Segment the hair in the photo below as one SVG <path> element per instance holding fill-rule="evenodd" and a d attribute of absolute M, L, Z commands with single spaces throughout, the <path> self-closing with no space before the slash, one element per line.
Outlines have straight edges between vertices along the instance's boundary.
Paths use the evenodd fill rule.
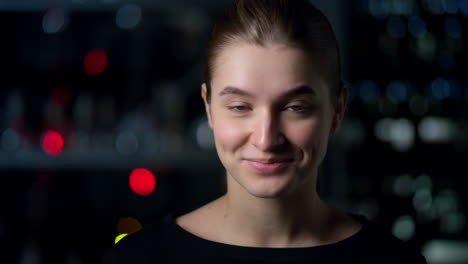
<path fill-rule="evenodd" d="M 208 42 L 205 60 L 204 78 L 207 88 L 207 101 L 210 102 L 211 94 L 211 83 L 215 68 L 215 60 L 224 48 L 230 44 L 244 42 L 265 46 L 269 44 L 282 44 L 301 49 L 313 58 L 318 74 L 324 78 L 330 88 L 331 99 L 337 98 L 341 91 L 341 72 L 340 59 L 337 41 L 330 23 L 322 12 L 306 0 L 237 0 L 215 24 Z"/>

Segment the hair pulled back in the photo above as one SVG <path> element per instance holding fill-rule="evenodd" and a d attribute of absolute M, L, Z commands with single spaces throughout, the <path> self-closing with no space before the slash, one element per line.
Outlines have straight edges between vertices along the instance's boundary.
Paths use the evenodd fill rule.
<path fill-rule="evenodd" d="M 312 58 L 316 69 L 329 86 L 332 98 L 336 98 L 340 92 L 341 71 L 338 47 L 336 38 L 330 23 L 323 13 L 306 0 L 237 0 L 215 24 L 208 42 L 205 61 L 204 80 L 207 86 L 207 99 L 210 103 L 212 78 L 215 71 L 215 60 L 221 51 L 230 44 L 238 42 L 245 42 L 263 46 L 270 44 L 285 44 L 302 50 Z"/>

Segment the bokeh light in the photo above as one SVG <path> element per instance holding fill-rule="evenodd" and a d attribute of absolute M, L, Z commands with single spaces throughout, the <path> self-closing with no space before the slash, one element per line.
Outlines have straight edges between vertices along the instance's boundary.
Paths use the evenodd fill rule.
<path fill-rule="evenodd" d="M 140 7 L 138 5 L 134 4 L 127 4 L 119 8 L 116 14 L 116 22 L 117 26 L 123 29 L 127 30 L 135 28 L 140 22 L 142 17 L 142 11 Z"/>
<path fill-rule="evenodd" d="M 140 144 L 139 143 L 138 137 L 133 132 L 127 131 L 126 132 L 122 132 L 117 135 L 115 143 L 116 150 L 122 155 L 131 155 L 137 153 Z"/>
<path fill-rule="evenodd" d="M 378 19 L 382 19 L 388 16 L 391 10 L 391 6 L 390 1 L 386 0 L 368 0 L 368 10 L 370 14 L 374 17 Z"/>
<path fill-rule="evenodd" d="M 136 219 L 132 217 L 124 217 L 118 220 L 117 230 L 119 234 L 125 233 L 128 234 L 132 234 L 142 229 L 142 224 Z"/>
<path fill-rule="evenodd" d="M 416 191 L 413 197 L 413 206 L 416 211 L 421 212 L 425 212 L 430 210 L 433 204 L 432 194 L 429 188 L 421 188 L 417 190 Z"/>
<path fill-rule="evenodd" d="M 410 150 L 414 143 L 415 139 L 415 130 L 414 125 L 411 120 L 405 119 L 403 118 L 397 119 L 384 118 L 377 121 L 374 127 L 374 133 L 378 139 L 384 142 L 390 143 L 393 149 L 400 152 L 405 152 Z"/>
<path fill-rule="evenodd" d="M 457 39 L 461 37 L 462 31 L 462 26 L 459 20 L 455 17 L 447 17 L 444 24 L 446 33 L 451 37 Z"/>
<path fill-rule="evenodd" d="M 50 8 L 52 9 L 48 9 L 44 15 L 42 22 L 42 27 L 44 32 L 50 34 L 58 33 L 64 30 L 65 26 L 66 26 L 67 18 L 64 9 L 60 8 Z"/>
<path fill-rule="evenodd" d="M 51 130 L 44 135 L 42 142 L 42 147 L 45 153 L 46 153 L 51 156 L 57 156 L 61 154 L 63 150 L 64 146 L 64 139 L 61 134 L 55 131 Z"/>
<path fill-rule="evenodd" d="M 459 4 L 459 9 L 462 14 L 464 15 L 462 16 L 468 17 L 468 1 L 464 0 L 460 0 L 458 4 Z"/>
<path fill-rule="evenodd" d="M 20 146 L 21 140 L 20 136 L 15 129 L 11 128 L 6 128 L 8 129 L 4 130 L 1 136 L 1 145 L 3 149 L 7 152 L 14 152 L 18 150 Z"/>
<path fill-rule="evenodd" d="M 456 133 L 456 129 L 453 123 L 449 120 L 445 118 L 437 117 L 424 117 L 420 122 L 418 126 L 418 133 L 423 142 L 428 143 L 442 143 L 451 141 L 454 137 Z"/>
<path fill-rule="evenodd" d="M 367 103 L 372 103 L 377 101 L 380 96 L 380 92 L 379 88 L 375 82 L 371 80 L 363 80 L 358 84 L 359 90 L 359 95 L 361 99 L 362 100 Z"/>
<path fill-rule="evenodd" d="M 431 82 L 430 89 L 430 93 L 432 97 L 438 100 L 442 100 L 445 99 L 449 97 L 451 93 L 451 89 L 450 84 L 447 80 L 441 77 L 437 77 Z"/>
<path fill-rule="evenodd" d="M 440 15 L 444 13 L 446 9 L 445 8 L 445 0 L 424 0 L 426 1 L 421 1 L 423 2 L 423 6 L 426 10 L 428 12 L 435 15 Z"/>
<path fill-rule="evenodd" d="M 108 63 L 108 57 L 105 51 L 101 49 L 97 48 L 98 49 L 94 49 L 87 53 L 84 59 L 84 68 L 86 73 L 90 75 L 98 75 L 104 72 L 107 67 Z"/>
<path fill-rule="evenodd" d="M 465 263 L 468 258 L 468 242 L 463 240 L 429 240 L 423 247 L 422 252 L 425 257 L 429 263 L 454 263 Z"/>
<path fill-rule="evenodd" d="M 466 224 L 466 215 L 461 212 L 451 212 L 449 213 L 444 215 L 441 220 L 441 225 L 440 227 L 442 232 L 446 233 L 447 234 L 455 234 L 460 232 L 465 228 Z"/>
<path fill-rule="evenodd" d="M 432 62 L 435 56 L 435 53 L 437 49 L 437 45 L 438 45 L 436 37 L 431 33 L 430 32 L 426 32 L 425 34 L 420 37 L 416 39 L 416 43 L 412 48 L 414 53 L 422 60 L 426 62 Z"/>
<path fill-rule="evenodd" d="M 137 194 L 143 196 L 148 196 L 152 194 L 155 189 L 156 185 L 156 179 L 152 172 L 146 169 L 142 168 L 137 168 L 132 171 L 129 178 L 129 183 L 132 190 Z"/>
<path fill-rule="evenodd" d="M 418 16 L 411 16 L 408 20 L 408 30 L 411 35 L 416 38 L 418 38 L 422 36 L 427 32 L 427 28 L 426 24 L 424 20 Z"/>
<path fill-rule="evenodd" d="M 392 12 L 393 14 L 398 15 L 408 16 L 414 13 L 415 4 L 415 0 L 393 0 L 391 1 L 392 5 Z"/>
<path fill-rule="evenodd" d="M 403 215 L 396 219 L 393 225 L 392 230 L 393 235 L 394 235 L 404 241 L 410 240 L 413 237 L 415 233 L 416 226 L 415 221 L 412 216 L 407 215 Z"/>
<path fill-rule="evenodd" d="M 196 126 L 196 140 L 199 146 L 204 149 L 214 149 L 215 145 L 213 133 L 206 118 L 205 118 L 198 122 Z"/>
<path fill-rule="evenodd" d="M 405 82 L 397 80 L 390 82 L 387 88 L 387 96 L 391 98 L 395 101 L 399 103 L 402 103 L 408 100 L 408 99 L 411 95 L 411 89 L 409 85 Z"/>
<path fill-rule="evenodd" d="M 445 9 L 446 13 L 451 14 L 455 14 L 459 11 L 461 3 L 459 2 L 466 2 L 466 0 L 444 0 Z"/>
<path fill-rule="evenodd" d="M 114 244 L 116 244 L 121 240 L 129 234 L 123 233 L 118 235 L 117 235 L 114 241 Z"/>

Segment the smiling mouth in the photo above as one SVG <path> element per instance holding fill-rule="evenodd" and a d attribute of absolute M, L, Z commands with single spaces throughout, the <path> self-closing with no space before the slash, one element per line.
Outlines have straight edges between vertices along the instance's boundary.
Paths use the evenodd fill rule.
<path fill-rule="evenodd" d="M 280 172 L 285 169 L 292 163 L 293 159 L 246 159 L 246 161 L 252 169 L 259 173 L 276 173 Z"/>

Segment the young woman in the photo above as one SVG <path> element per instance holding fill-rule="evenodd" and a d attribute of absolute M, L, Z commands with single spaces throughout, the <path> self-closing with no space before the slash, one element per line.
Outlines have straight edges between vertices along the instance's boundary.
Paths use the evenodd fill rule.
<path fill-rule="evenodd" d="M 339 55 L 335 36 L 326 17 L 306 0 L 238 0 L 215 25 L 207 50 L 205 78 L 201 91 L 210 125 L 214 133 L 217 152 L 227 174 L 227 193 L 220 198 L 190 213 L 157 224 L 124 239 L 113 250 L 112 263 L 377 263 L 424 263 L 424 257 L 407 249 L 401 241 L 379 229 L 363 218 L 345 213 L 323 202 L 317 192 L 318 169 L 325 156 L 330 134 L 337 130 L 344 115 L 348 97 L 348 89 L 341 84 Z"/>

